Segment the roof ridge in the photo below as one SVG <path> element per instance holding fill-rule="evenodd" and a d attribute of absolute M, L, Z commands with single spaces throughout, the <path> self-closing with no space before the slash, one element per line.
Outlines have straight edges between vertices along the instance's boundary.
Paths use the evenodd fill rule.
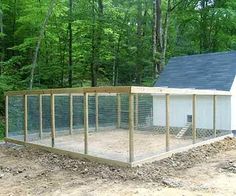
<path fill-rule="evenodd" d="M 180 58 L 185 57 L 190 58 L 194 56 L 194 57 L 203 56 L 207 56 L 212 55 L 212 56 L 216 55 L 220 55 L 223 54 L 221 55 L 225 54 L 236 53 L 236 50 L 233 50 L 229 51 L 217 52 L 207 53 L 195 54 L 187 55 L 183 55 L 171 57 L 171 59 Z"/>

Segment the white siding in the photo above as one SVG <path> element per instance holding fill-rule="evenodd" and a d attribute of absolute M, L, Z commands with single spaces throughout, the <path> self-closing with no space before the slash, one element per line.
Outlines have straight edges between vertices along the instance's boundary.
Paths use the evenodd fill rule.
<path fill-rule="evenodd" d="M 192 115 L 192 96 L 188 96 L 184 95 L 183 96 L 175 95 L 171 95 L 170 98 L 170 126 L 177 127 L 182 127 L 186 125 L 187 119 L 187 115 Z M 213 96 L 197 96 L 196 107 L 196 127 L 201 128 L 212 129 L 213 125 Z M 217 96 L 216 115 L 216 129 L 231 130 L 231 96 Z M 153 114 L 153 122 L 155 126 L 165 126 L 165 96 L 159 95 L 154 95 Z M 236 98 L 235 103 L 236 105 Z"/>

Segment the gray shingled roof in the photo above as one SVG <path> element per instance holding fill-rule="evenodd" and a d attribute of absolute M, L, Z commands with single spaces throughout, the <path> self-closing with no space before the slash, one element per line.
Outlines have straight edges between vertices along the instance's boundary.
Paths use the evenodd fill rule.
<path fill-rule="evenodd" d="M 169 62 L 162 73 L 157 81 L 154 86 L 158 87 L 181 88 L 211 89 L 229 91 L 233 83 L 236 73 L 236 51 L 230 51 L 232 52 L 227 52 L 213 53 L 194 55 L 177 57 L 171 58 Z"/>

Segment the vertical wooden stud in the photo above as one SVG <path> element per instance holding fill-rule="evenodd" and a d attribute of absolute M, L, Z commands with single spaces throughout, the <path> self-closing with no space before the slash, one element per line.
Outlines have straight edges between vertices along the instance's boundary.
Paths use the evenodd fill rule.
<path fill-rule="evenodd" d="M 214 137 L 218 136 L 216 134 L 216 95 L 213 95 L 213 125 Z"/>
<path fill-rule="evenodd" d="M 169 109 L 170 111 L 169 107 L 170 109 L 169 105 L 170 95 L 168 94 L 166 94 L 166 151 L 169 151 L 170 149 L 170 135 L 169 131 L 170 132 L 169 117 L 169 111 L 170 113 Z"/>
<path fill-rule="evenodd" d="M 120 128 L 121 126 L 121 96 L 118 92 L 117 97 L 117 128 Z"/>
<path fill-rule="evenodd" d="M 139 110 L 139 96 L 137 93 L 135 97 L 136 98 L 135 101 L 135 128 L 138 129 L 138 124 Z"/>
<path fill-rule="evenodd" d="M 24 142 L 27 142 L 28 136 L 28 104 L 27 101 L 28 103 L 27 96 L 27 95 L 24 95 Z"/>
<path fill-rule="evenodd" d="M 195 93 L 192 97 L 192 130 L 193 144 L 197 143 L 196 142 L 196 96 Z"/>
<path fill-rule="evenodd" d="M 40 139 L 42 139 L 43 131 L 42 122 L 43 124 L 42 119 L 42 94 L 40 94 L 39 97 L 39 127 L 40 131 L 39 129 L 39 135 Z"/>
<path fill-rule="evenodd" d="M 99 123 L 99 107 L 98 103 L 99 105 L 99 100 L 98 93 L 96 93 L 95 96 L 95 101 L 96 115 L 96 120 L 95 131 L 98 131 Z"/>
<path fill-rule="evenodd" d="M 86 93 L 84 93 L 84 154 L 88 154 L 88 125 L 89 127 L 88 120 L 88 94 Z"/>
<path fill-rule="evenodd" d="M 55 95 L 53 94 L 51 94 L 51 131 L 52 147 L 56 146 L 55 145 L 55 134 L 56 136 L 55 131 L 55 103 L 54 105 L 55 99 Z"/>
<path fill-rule="evenodd" d="M 7 124 L 9 124 L 8 121 L 8 109 L 9 105 L 7 104 L 9 104 L 8 97 L 7 95 L 5 98 L 5 137 L 8 138 L 9 125 Z"/>
<path fill-rule="evenodd" d="M 72 135 L 73 131 L 73 96 L 71 93 L 69 96 L 69 104 L 70 118 L 70 129 L 69 134 Z"/>
<path fill-rule="evenodd" d="M 129 161 L 131 164 L 134 160 L 134 96 L 133 94 L 129 94 Z"/>

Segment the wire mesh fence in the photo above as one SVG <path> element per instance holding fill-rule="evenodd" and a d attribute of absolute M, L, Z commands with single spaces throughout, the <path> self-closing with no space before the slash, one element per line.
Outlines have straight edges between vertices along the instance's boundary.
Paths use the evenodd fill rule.
<path fill-rule="evenodd" d="M 168 151 L 173 150 L 220 136 L 230 134 L 230 129 L 224 124 L 217 121 L 224 115 L 224 111 L 215 109 L 215 103 L 211 96 L 198 96 L 194 99 L 193 95 L 175 95 L 148 93 L 140 93 L 132 94 L 123 92 L 115 93 L 103 92 L 99 93 L 84 93 L 52 94 L 45 94 L 21 96 L 9 96 L 8 107 L 8 137 L 21 141 L 29 142 L 46 146 L 52 146 L 56 148 L 93 156 L 125 162 L 131 162 L 138 161 L 162 154 Z M 204 104 L 208 106 L 204 109 Z M 56 145 L 52 145 L 54 141 Z"/>

